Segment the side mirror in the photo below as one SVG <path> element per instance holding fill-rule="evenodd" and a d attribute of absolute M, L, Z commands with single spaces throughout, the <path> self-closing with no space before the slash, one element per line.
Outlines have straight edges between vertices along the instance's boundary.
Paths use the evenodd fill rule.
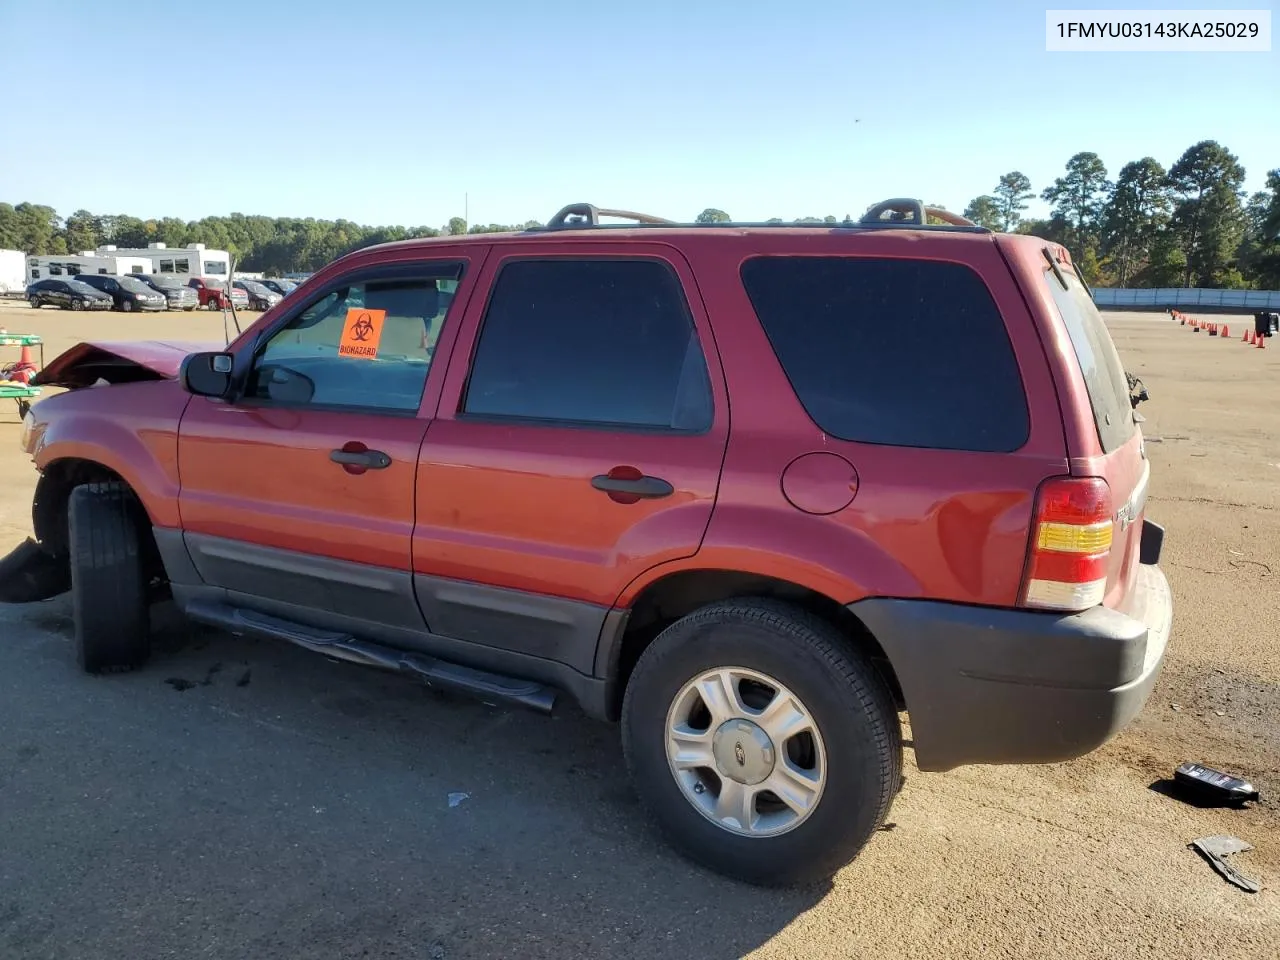
<path fill-rule="evenodd" d="M 181 366 L 179 378 L 183 388 L 194 395 L 216 398 L 224 398 L 230 387 L 233 362 L 233 355 L 229 353 L 208 352 L 190 354 L 184 360 Z"/>

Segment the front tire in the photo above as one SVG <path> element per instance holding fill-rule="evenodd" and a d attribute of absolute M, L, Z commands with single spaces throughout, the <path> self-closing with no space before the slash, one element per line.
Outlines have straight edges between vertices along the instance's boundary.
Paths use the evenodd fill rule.
<path fill-rule="evenodd" d="M 121 308 L 123 312 L 132 312 L 134 308 L 132 301 L 125 299 L 121 301 Z"/>
<path fill-rule="evenodd" d="M 40 309 L 42 305 L 40 298 L 36 296 L 29 297 L 29 304 L 32 309 Z"/>
<path fill-rule="evenodd" d="M 77 660 L 83 670 L 92 674 L 126 671 L 143 665 L 149 654 L 149 611 L 140 536 L 141 507 L 130 490 L 122 483 L 92 483 L 78 486 L 71 491 L 68 512 L 71 588 Z"/>
<path fill-rule="evenodd" d="M 780 886 L 825 880 L 855 857 L 885 819 L 901 783 L 901 732 L 890 691 L 870 661 L 831 623 L 791 604 L 764 599 L 722 602 L 702 608 L 671 625 L 644 651 L 628 683 L 622 711 L 623 746 L 635 790 L 679 852 L 715 871 L 752 884 Z"/>

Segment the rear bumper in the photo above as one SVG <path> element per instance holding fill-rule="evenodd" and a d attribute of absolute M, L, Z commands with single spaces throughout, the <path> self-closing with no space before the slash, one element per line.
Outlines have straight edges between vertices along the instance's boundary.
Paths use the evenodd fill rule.
<path fill-rule="evenodd" d="M 849 606 L 881 643 L 901 685 L 909 714 L 917 764 L 922 771 L 943 771 L 967 764 L 1049 763 L 1073 759 L 1095 750 L 1129 724 L 1145 705 L 1162 667 L 1172 620 L 1172 598 L 1166 578 L 1157 565 L 1141 565 L 1130 608 L 1123 613 L 1101 607 L 1069 615 L 908 600 L 869 599 Z"/>

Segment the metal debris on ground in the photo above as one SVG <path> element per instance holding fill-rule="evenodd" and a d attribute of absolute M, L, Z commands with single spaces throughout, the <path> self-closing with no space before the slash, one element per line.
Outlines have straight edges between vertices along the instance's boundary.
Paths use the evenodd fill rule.
<path fill-rule="evenodd" d="M 1196 801 L 1233 805 L 1259 800 L 1259 792 L 1251 783 L 1240 778 L 1191 762 L 1179 765 L 1174 774 L 1174 782 L 1179 789 L 1195 797 Z"/>
<path fill-rule="evenodd" d="M 469 793 L 463 792 L 452 792 L 448 794 L 448 805 L 452 808 L 457 806 L 470 797 Z"/>
<path fill-rule="evenodd" d="M 1197 839 L 1187 846 L 1199 852 L 1219 874 L 1229 882 L 1250 893 L 1257 893 L 1261 890 L 1259 883 L 1239 872 L 1236 868 L 1226 861 L 1226 857 L 1236 853 L 1249 851 L 1253 849 L 1252 845 L 1233 836 L 1216 835 Z"/>

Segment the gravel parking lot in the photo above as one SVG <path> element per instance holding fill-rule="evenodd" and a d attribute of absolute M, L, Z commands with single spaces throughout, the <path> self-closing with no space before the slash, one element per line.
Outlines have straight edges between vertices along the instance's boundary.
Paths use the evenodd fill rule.
<path fill-rule="evenodd" d="M 829 887 L 779 892 L 744 887 L 698 870 L 672 854 L 645 822 L 625 777 L 616 730 L 568 712 L 549 719 L 431 692 L 404 680 L 327 661 L 286 646 L 235 639 L 162 614 L 156 659 L 136 675 L 93 678 L 75 669 L 66 599 L 28 607 L 0 607 L 0 956 L 18 958 L 535 958 L 544 957 L 857 958 L 1200 957 L 1261 959 L 1280 956 L 1280 580 L 1280 338 L 1263 351 L 1239 343 L 1244 318 L 1230 320 L 1233 343 L 1180 327 L 1166 317 L 1128 314 L 1108 318 L 1126 365 L 1144 379 L 1152 399 L 1141 407 L 1153 473 L 1149 514 L 1167 527 L 1164 564 L 1175 594 L 1175 626 L 1166 670 L 1144 714 L 1109 746 L 1074 763 L 919 775 L 910 764 L 888 828 Z M 220 314 L 90 315 L 0 305 L 0 327 L 46 337 L 46 360 L 81 339 L 220 339 Z M 1244 773 L 1263 791 L 1264 803 L 1243 811 L 1200 810 L 1149 788 L 1185 759 Z M 0 553 L 29 535 L 34 470 L 19 450 L 16 407 L 0 404 Z M 1185 844 L 1215 833 L 1235 834 L 1256 846 L 1233 860 L 1264 888 L 1252 896 L 1225 883 Z"/>

